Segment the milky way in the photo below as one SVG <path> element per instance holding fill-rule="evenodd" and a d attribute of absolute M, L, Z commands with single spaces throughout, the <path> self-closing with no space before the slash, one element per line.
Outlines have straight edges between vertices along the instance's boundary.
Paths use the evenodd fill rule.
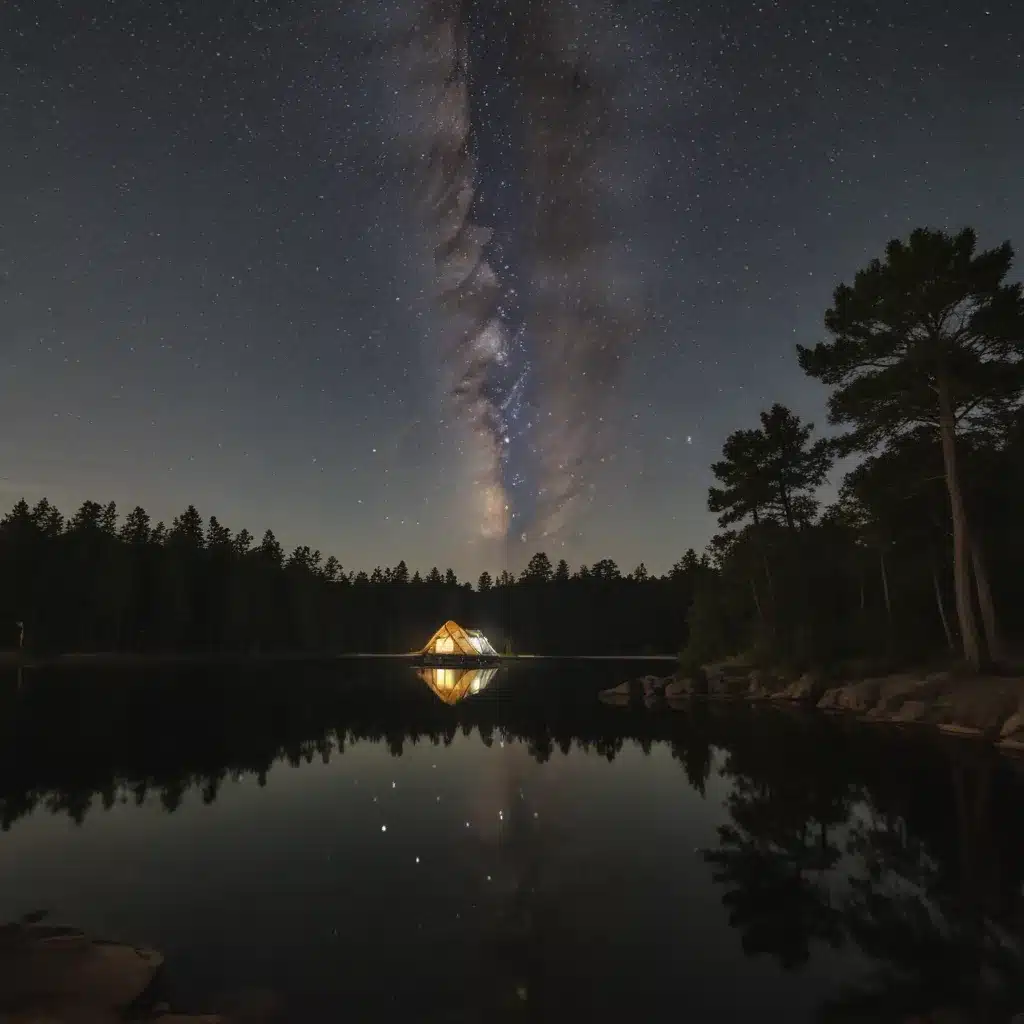
<path fill-rule="evenodd" d="M 536 532 L 542 537 L 561 541 L 576 524 L 580 505 L 592 487 L 595 466 L 605 448 L 606 412 L 636 309 L 624 277 L 616 277 L 613 249 L 623 248 L 629 234 L 617 231 L 611 208 L 608 171 L 601 159 L 618 147 L 612 101 L 613 78 L 596 50 L 599 39 L 607 46 L 615 25 L 606 25 L 604 40 L 598 27 L 605 12 L 597 5 L 531 4 L 524 5 L 519 58 L 527 117 L 527 192 L 533 212 L 530 238 L 531 332 L 537 346 L 540 403 L 536 441 L 541 469 Z"/>
<path fill-rule="evenodd" d="M 525 226 L 529 292 L 526 328 L 537 354 L 539 409 L 532 441 L 539 467 L 531 527 L 540 536 L 558 540 L 572 527 L 603 442 L 604 416 L 632 313 L 630 300 L 609 269 L 614 238 L 600 160 L 613 130 L 609 79 L 592 47 L 599 8 L 590 3 L 584 12 L 554 3 L 528 3 L 511 16 L 512 47 L 526 124 L 523 190 L 531 217 Z M 493 233 L 471 217 L 476 191 L 476 162 L 471 140 L 470 60 L 463 4 L 450 0 L 425 3 L 402 47 L 420 126 L 412 134 L 421 205 L 434 256 L 437 296 L 442 312 L 440 364 L 451 377 L 448 392 L 476 444 L 472 455 L 482 535 L 491 538 L 504 536 L 509 524 L 510 502 L 505 467 L 509 446 L 523 438 L 519 414 L 524 373 L 506 374 L 513 334 L 501 314 L 502 285 L 486 254 Z"/>
<path fill-rule="evenodd" d="M 507 359 L 508 334 L 498 315 L 502 288 L 484 253 L 492 232 L 469 218 L 475 190 L 476 167 L 470 140 L 470 111 L 467 43 L 460 2 L 435 0 L 424 5 L 405 49 L 415 95 L 412 106 L 423 118 L 412 137 L 413 147 L 420 146 L 420 160 L 414 162 L 420 177 L 420 201 L 434 255 L 436 296 L 441 309 L 439 365 L 450 379 L 447 391 L 472 436 L 474 448 L 469 460 L 474 472 L 480 531 L 485 538 L 503 538 L 507 529 L 508 500 L 502 477 L 503 454 L 507 436 L 498 371 Z"/>

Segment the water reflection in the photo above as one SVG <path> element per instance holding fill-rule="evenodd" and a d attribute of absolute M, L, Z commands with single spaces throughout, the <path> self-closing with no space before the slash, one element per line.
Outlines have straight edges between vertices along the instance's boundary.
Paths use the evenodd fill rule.
<path fill-rule="evenodd" d="M 604 707 L 593 699 L 602 682 L 586 676 L 532 674 L 511 680 L 501 671 L 431 669 L 419 674 L 432 693 L 405 675 L 338 680 L 337 674 L 298 674 L 287 679 L 203 676 L 142 680 L 43 678 L 0 691 L 0 822 L 6 829 L 37 808 L 80 821 L 118 803 L 153 803 L 174 813 L 190 795 L 212 805 L 232 781 L 252 776 L 263 786 L 275 762 L 328 764 L 358 744 L 382 743 L 395 758 L 421 743 L 438 747 L 437 763 L 459 732 L 489 747 L 514 746 L 542 766 L 550 785 L 562 754 L 588 753 L 614 763 L 626 747 L 671 755 L 682 779 L 720 815 L 694 863 L 665 848 L 679 872 L 700 873 L 722 904 L 736 952 L 774 962 L 784 972 L 808 971 L 821 956 L 853 954 L 871 970 L 839 973 L 819 1013 L 826 1020 L 905 1021 L 914 1015 L 955 1008 L 968 1020 L 1001 1020 L 1024 1008 L 1020 937 L 1024 932 L 1024 822 L 1021 777 L 985 750 L 961 745 L 942 746 L 766 709 L 696 705 L 688 711 L 661 714 Z M 633 879 L 577 893 L 575 905 L 559 903 L 568 881 L 544 885 L 543 876 L 562 840 L 514 817 L 521 776 L 510 773 L 494 785 L 508 816 L 491 822 L 515 892 L 494 943 L 532 992 L 548 961 L 571 972 L 573 933 L 602 934 L 600 916 L 617 887 L 631 900 Z M 648 789 L 634 766 L 628 790 L 633 800 L 672 800 L 673 795 Z M 577 928 L 584 907 L 598 916 L 588 929 Z M 480 700 L 464 701 L 476 682 Z M 583 837 L 599 847 L 605 835 Z"/>
<path fill-rule="evenodd" d="M 498 672 L 498 668 L 421 667 L 416 669 L 417 674 L 444 703 L 452 705 L 466 697 L 480 693 L 490 684 Z"/>

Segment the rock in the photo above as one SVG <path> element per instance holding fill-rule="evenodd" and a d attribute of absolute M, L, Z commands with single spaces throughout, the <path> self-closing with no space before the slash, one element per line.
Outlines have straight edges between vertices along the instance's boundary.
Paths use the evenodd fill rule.
<path fill-rule="evenodd" d="M 922 701 L 926 698 L 934 696 L 939 691 L 939 684 L 917 676 L 899 675 L 880 679 L 877 700 L 873 706 L 867 710 L 866 717 L 873 719 L 893 720 L 901 708 L 908 700 Z"/>
<path fill-rule="evenodd" d="M 665 687 L 667 680 L 653 675 L 647 675 L 642 678 L 641 682 L 645 700 L 655 698 L 661 690 Z"/>
<path fill-rule="evenodd" d="M 746 695 L 749 699 L 756 700 L 768 699 L 776 692 L 777 686 L 776 681 L 767 673 L 760 669 L 753 669 L 747 677 L 748 682 Z"/>
<path fill-rule="evenodd" d="M 156 951 L 95 940 L 74 929 L 32 925 L 23 927 L 9 946 L 0 952 L 0 991 L 14 1000 L 30 1006 L 39 1001 L 54 1007 L 72 1006 L 86 1010 L 118 1010 L 128 1006 L 147 988 L 163 959 Z"/>
<path fill-rule="evenodd" d="M 960 736 L 968 738 L 982 738 L 985 732 L 980 728 L 973 726 L 963 725 L 956 723 L 940 723 L 938 726 L 939 731 L 948 735 Z"/>
<path fill-rule="evenodd" d="M 1021 708 L 1021 702 L 1024 695 L 1024 680 L 996 677 L 976 677 L 971 679 L 958 680 L 943 692 L 935 704 L 940 724 L 947 726 L 958 726 L 967 731 L 979 733 L 990 737 L 994 740 L 999 738 L 1002 728 Z"/>
<path fill-rule="evenodd" d="M 664 692 L 665 699 L 671 700 L 688 697 L 692 695 L 694 691 L 694 685 L 692 679 L 686 677 L 678 679 L 671 680 L 665 687 Z"/>
<path fill-rule="evenodd" d="M 599 700 L 604 703 L 616 706 L 623 706 L 629 704 L 631 693 L 631 683 L 627 681 L 615 687 L 601 691 L 598 695 Z"/>
<path fill-rule="evenodd" d="M 923 721 L 927 716 L 930 706 L 928 702 L 917 700 L 906 700 L 898 710 L 892 713 L 890 721 L 907 723 Z"/>
<path fill-rule="evenodd" d="M 1005 739 L 1020 731 L 1024 731 L 1024 711 L 1019 710 L 1010 715 L 1002 725 L 1000 729 L 1000 739 Z"/>
<path fill-rule="evenodd" d="M 802 702 L 816 702 L 821 696 L 822 687 L 820 681 L 814 673 L 804 673 L 801 677 L 788 685 L 780 691 L 772 695 L 774 699 Z"/>
<path fill-rule="evenodd" d="M 702 675 L 706 685 L 706 692 L 709 694 L 716 692 L 724 676 L 724 672 L 721 666 L 715 665 L 704 666 L 702 671 Z"/>
<path fill-rule="evenodd" d="M 999 740 L 998 745 L 1000 749 L 1009 753 L 1020 754 L 1024 754 L 1024 728 Z"/>
<path fill-rule="evenodd" d="M 922 701 L 937 696 L 949 683 L 937 673 L 930 677 L 921 678 L 913 675 L 897 675 L 886 677 L 880 681 L 878 700 L 874 707 L 867 712 L 869 717 L 891 718 L 908 700 Z"/>
<path fill-rule="evenodd" d="M 881 681 L 876 679 L 867 679 L 837 687 L 827 690 L 819 700 L 817 706 L 822 709 L 834 709 L 861 712 L 865 712 L 876 704 L 881 690 Z"/>
<path fill-rule="evenodd" d="M 840 691 L 843 687 L 833 687 L 826 690 L 817 703 L 817 707 L 822 710 L 838 710 L 839 706 L 838 700 Z"/>
<path fill-rule="evenodd" d="M 707 696 L 717 698 L 731 698 L 740 697 L 746 694 L 749 684 L 746 676 L 735 676 L 722 673 L 713 679 L 709 677 L 707 688 Z"/>

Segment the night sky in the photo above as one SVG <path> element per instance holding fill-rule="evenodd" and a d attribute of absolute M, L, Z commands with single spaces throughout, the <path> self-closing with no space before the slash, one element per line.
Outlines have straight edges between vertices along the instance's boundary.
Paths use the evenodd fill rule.
<path fill-rule="evenodd" d="M 409 15 L 399 3 L 174 2 L 7 0 L 0 16 L 0 506 L 47 496 L 67 513 L 88 497 L 169 519 L 190 503 L 234 528 L 273 529 L 286 547 L 305 542 L 337 556 L 346 568 L 452 566 L 463 577 L 520 565 L 539 546 L 528 522 L 534 469 L 531 424 L 545 413 L 532 338 L 522 335 L 514 354 L 524 378 L 507 482 L 518 509 L 508 546 L 479 539 L 468 501 L 460 424 L 443 410 L 414 214 L 393 135 L 403 90 L 391 56 L 372 44 Z M 835 285 L 914 226 L 977 227 L 983 245 L 1024 240 L 1024 4 L 960 0 L 683 2 L 626 3 L 616 18 L 595 21 L 594 50 L 626 56 L 615 99 L 629 129 L 612 142 L 622 206 L 612 266 L 642 286 L 643 316 L 624 343 L 621 375 L 604 396 L 610 426 L 592 476 L 593 500 L 566 546 L 548 551 L 575 564 L 603 557 L 663 572 L 689 546 L 703 548 L 714 528 L 705 506 L 710 464 L 729 431 L 754 424 L 758 410 L 777 400 L 823 424 L 825 392 L 800 374 L 793 345 L 820 340 L 822 316 Z M 478 1 L 471 13 L 472 95 L 480 169 L 475 220 L 496 228 L 489 259 L 511 289 L 530 276 L 522 233 L 521 136 L 499 5 Z M 519 298 L 504 304 L 511 333 L 522 326 Z"/>

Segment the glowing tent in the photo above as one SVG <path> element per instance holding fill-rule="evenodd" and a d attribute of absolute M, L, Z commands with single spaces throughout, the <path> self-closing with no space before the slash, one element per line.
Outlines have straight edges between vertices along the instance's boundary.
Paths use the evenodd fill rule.
<path fill-rule="evenodd" d="M 497 668 L 422 667 L 416 670 L 419 676 L 441 700 L 448 704 L 453 704 L 464 698 L 478 693 L 485 689 L 497 673 Z"/>
<path fill-rule="evenodd" d="M 418 653 L 420 655 L 474 658 L 490 658 L 499 657 L 498 653 L 483 634 L 477 630 L 467 630 L 450 619 L 438 630 Z"/>

